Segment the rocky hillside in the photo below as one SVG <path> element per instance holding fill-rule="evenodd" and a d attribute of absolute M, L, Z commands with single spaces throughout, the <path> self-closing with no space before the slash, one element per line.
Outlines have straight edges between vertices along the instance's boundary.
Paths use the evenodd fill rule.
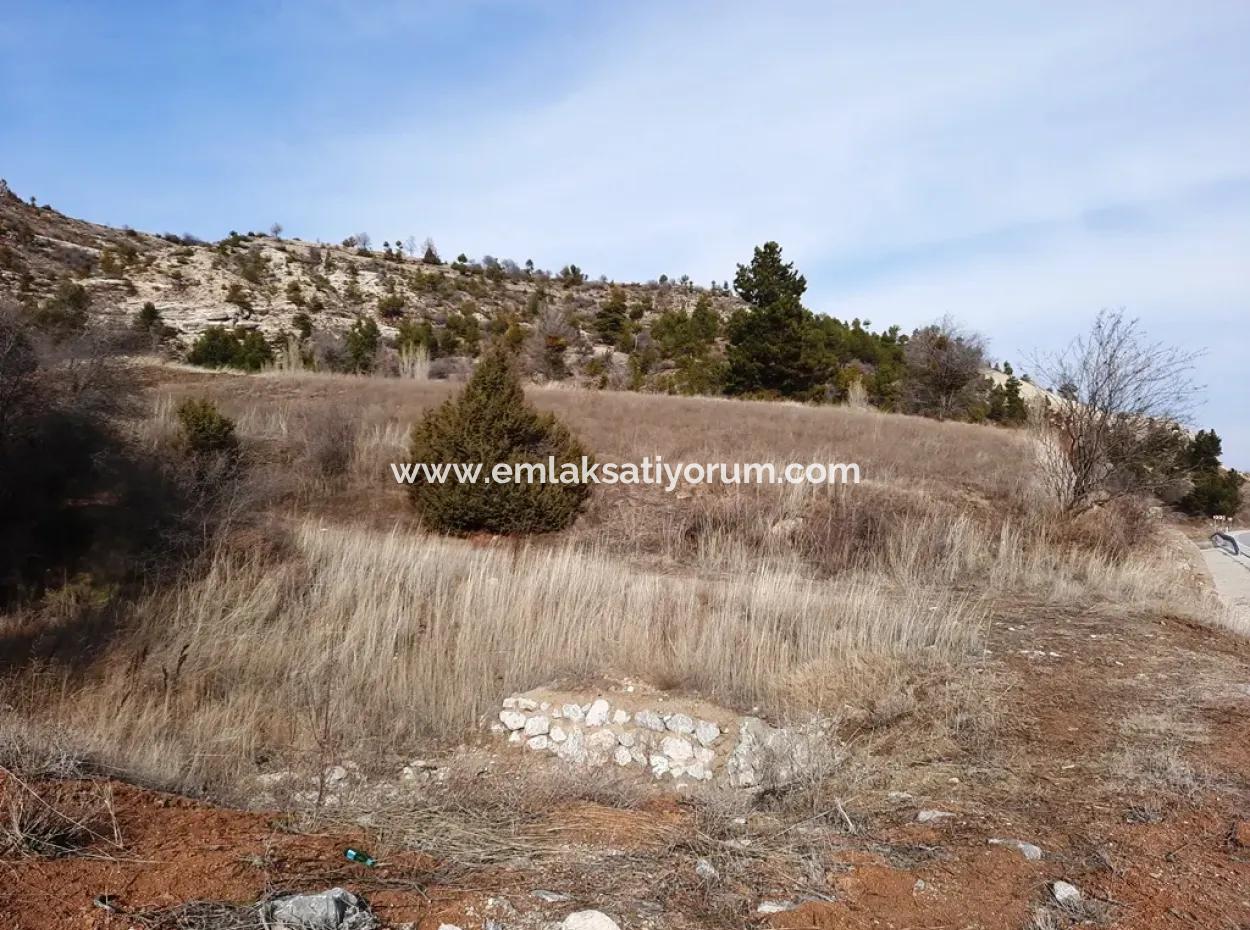
<path fill-rule="evenodd" d="M 586 357 L 607 346 L 594 320 L 617 286 L 605 280 L 588 281 L 575 266 L 554 273 L 495 259 L 445 261 L 405 254 L 398 246 L 363 248 L 351 238 L 336 246 L 257 233 L 235 234 L 211 244 L 191 237 L 99 226 L 23 200 L 6 189 L 0 189 L 0 292 L 32 307 L 49 298 L 69 280 L 85 288 L 92 316 L 132 320 L 146 303 L 154 304 L 173 343 L 184 347 L 207 328 L 217 326 L 256 330 L 273 340 L 301 329 L 340 334 L 362 316 L 376 319 L 384 340 L 396 340 L 402 324 L 427 324 L 436 335 L 448 328 L 459 337 L 445 355 L 470 354 L 477 339 L 513 326 L 528 333 L 544 315 L 558 314 L 562 326 L 571 324 L 568 347 Z M 666 310 L 691 310 L 704 295 L 722 319 L 740 303 L 727 288 L 711 290 L 663 278 L 649 283 L 619 285 L 625 299 L 625 346 L 632 347 L 654 319 Z"/>

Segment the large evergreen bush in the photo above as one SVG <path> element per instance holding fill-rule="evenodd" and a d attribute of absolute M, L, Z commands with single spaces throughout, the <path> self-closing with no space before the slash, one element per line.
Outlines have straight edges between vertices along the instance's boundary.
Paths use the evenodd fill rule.
<path fill-rule="evenodd" d="M 496 348 L 483 359 L 461 393 L 429 413 L 413 429 L 410 444 L 411 463 L 482 463 L 478 483 L 460 482 L 451 474 L 444 483 L 418 481 L 409 486 L 411 501 L 428 526 L 448 533 L 481 531 L 508 534 L 555 531 L 571 525 L 588 496 L 590 486 L 578 483 L 487 483 L 496 463 L 547 463 L 551 455 L 556 463 L 579 463 L 586 452 L 569 430 L 551 414 L 539 414 L 526 403 L 520 382 L 503 352 Z"/>

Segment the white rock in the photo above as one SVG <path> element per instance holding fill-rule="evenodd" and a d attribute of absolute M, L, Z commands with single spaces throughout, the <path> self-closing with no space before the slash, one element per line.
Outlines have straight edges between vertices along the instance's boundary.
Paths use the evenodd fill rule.
<path fill-rule="evenodd" d="M 557 724 L 551 726 L 548 732 L 549 739 L 553 742 L 558 743 L 562 742 L 566 739 L 567 734 L 563 727 Z"/>
<path fill-rule="evenodd" d="M 592 765 L 601 764 L 609 758 L 617 747 L 616 735 L 611 730 L 595 730 L 585 736 L 584 743 L 586 750 L 586 761 Z"/>
<path fill-rule="evenodd" d="M 629 748 L 635 746 L 635 734 L 631 731 L 625 730 L 627 731 L 622 731 L 617 734 L 617 739 L 621 746 Z"/>
<path fill-rule="evenodd" d="M 533 711 L 538 709 L 538 702 L 532 699 L 523 697 L 518 697 L 516 701 L 516 707 L 521 710 L 526 711 Z"/>
<path fill-rule="evenodd" d="M 926 809 L 918 812 L 916 816 L 916 821 L 920 823 L 930 823 L 953 817 L 953 813 L 938 810 Z"/>
<path fill-rule="evenodd" d="M 549 702 L 545 701 L 540 703 L 539 708 L 542 712 L 547 712 L 551 706 Z"/>
<path fill-rule="evenodd" d="M 550 739 L 545 735 L 532 736 L 527 741 L 527 746 L 532 750 L 538 751 L 545 750 L 550 746 Z"/>
<path fill-rule="evenodd" d="M 604 913 L 596 910 L 585 910 L 569 914 L 559 926 L 561 930 L 620 930 L 619 925 Z"/>
<path fill-rule="evenodd" d="M 325 781 L 329 784 L 336 784 L 345 780 L 348 776 L 347 769 L 341 765 L 335 765 L 326 772 Z"/>
<path fill-rule="evenodd" d="M 1051 884 L 1051 893 L 1055 901 L 1062 904 L 1081 900 L 1082 894 L 1080 890 L 1074 885 L 1068 882 L 1060 880 L 1056 881 Z"/>
<path fill-rule="evenodd" d="M 629 722 L 630 718 L 630 714 L 623 709 L 619 708 L 613 712 L 612 718 L 612 722 L 619 725 Z"/>
<path fill-rule="evenodd" d="M 609 702 L 604 699 L 600 698 L 590 704 L 585 716 L 585 724 L 588 726 L 602 726 L 608 721 L 610 710 Z"/>
<path fill-rule="evenodd" d="M 524 733 L 529 737 L 547 734 L 550 728 L 550 721 L 548 717 L 542 714 L 538 714 L 529 718 L 524 725 Z"/>
<path fill-rule="evenodd" d="M 991 845 L 1010 847 L 1015 847 L 1028 861 L 1040 861 L 1043 857 L 1043 852 L 1041 848 L 1033 844 L 1014 839 L 991 838 L 987 841 Z"/>
<path fill-rule="evenodd" d="M 568 763 L 579 764 L 584 763 L 587 757 L 583 735 L 580 730 L 572 730 L 567 734 L 567 739 L 557 745 L 556 753 L 559 757 Z"/>
<path fill-rule="evenodd" d="M 695 724 L 693 719 L 685 714 L 677 713 L 672 715 L 667 719 L 666 724 L 667 729 L 672 732 L 685 735 L 693 733 L 695 729 Z"/>
<path fill-rule="evenodd" d="M 707 747 L 697 746 L 694 749 L 694 756 L 696 760 L 706 766 L 710 766 L 715 758 L 715 752 Z"/>
<path fill-rule="evenodd" d="M 773 914 L 785 912 L 793 909 L 795 905 L 789 901 L 762 901 L 757 908 L 757 913 L 762 914 Z"/>
<path fill-rule="evenodd" d="M 721 730 L 714 722 L 703 720 L 699 720 L 696 725 L 694 732 L 697 740 L 704 746 L 709 746 L 719 738 Z"/>
<path fill-rule="evenodd" d="M 505 697 L 501 704 L 504 709 L 515 709 L 517 706 L 517 699 L 515 696 Z"/>
<path fill-rule="evenodd" d="M 527 719 L 525 714 L 515 710 L 505 710 L 500 712 L 499 717 L 501 723 L 510 730 L 520 730 L 525 724 Z"/>
<path fill-rule="evenodd" d="M 694 762 L 686 766 L 686 773 L 690 778 L 698 780 L 704 780 L 710 777 L 710 773 L 708 773 L 702 764 L 698 762 Z"/>
<path fill-rule="evenodd" d="M 714 881 L 719 879 L 719 873 L 709 860 L 701 858 L 696 861 L 695 872 L 697 877 L 705 881 Z"/>
<path fill-rule="evenodd" d="M 652 754 L 649 759 L 650 768 L 654 776 L 659 777 L 667 773 L 669 769 L 670 765 L 669 759 L 663 755 L 657 754 Z"/>
<path fill-rule="evenodd" d="M 514 744 L 522 742 L 524 738 L 522 731 L 518 729 L 511 732 L 508 737 L 508 743 Z"/>
<path fill-rule="evenodd" d="M 644 710 L 635 714 L 634 719 L 638 725 L 653 731 L 660 732 L 665 731 L 665 723 L 663 719 L 659 714 L 652 710 Z"/>
<path fill-rule="evenodd" d="M 460 926 L 444 923 L 440 923 L 438 930 L 461 930 Z"/>
<path fill-rule="evenodd" d="M 679 764 L 673 764 L 669 770 L 669 774 L 675 779 L 681 778 L 686 774 L 683 766 Z"/>
<path fill-rule="evenodd" d="M 533 896 L 547 903 L 557 903 L 570 900 L 569 895 L 540 889 L 532 892 Z"/>
<path fill-rule="evenodd" d="M 694 749 L 690 742 L 682 737 L 674 735 L 665 737 L 662 741 L 660 748 L 663 753 L 675 762 L 684 764 L 694 758 Z"/>
<path fill-rule="evenodd" d="M 638 764 L 645 765 L 647 764 L 648 758 L 646 753 L 641 746 L 635 746 L 630 749 L 630 754 L 633 761 Z"/>
<path fill-rule="evenodd" d="M 583 720 L 585 715 L 583 709 L 579 705 L 571 703 L 567 703 L 562 706 L 562 716 L 570 720 L 579 722 Z"/>
<path fill-rule="evenodd" d="M 295 773 L 288 770 L 274 772 L 261 774 L 255 777 L 255 782 L 261 787 L 266 788 L 274 786 L 295 777 Z"/>
<path fill-rule="evenodd" d="M 614 754 L 615 763 L 623 767 L 628 765 L 633 761 L 629 749 L 623 746 L 618 746 Z"/>

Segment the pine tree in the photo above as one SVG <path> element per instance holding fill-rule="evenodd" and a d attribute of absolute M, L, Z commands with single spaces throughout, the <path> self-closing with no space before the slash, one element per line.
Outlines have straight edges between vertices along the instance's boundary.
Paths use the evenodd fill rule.
<path fill-rule="evenodd" d="M 629 323 L 627 298 L 625 292 L 619 287 L 613 287 L 610 291 L 607 299 L 598 310 L 594 323 L 595 332 L 601 342 L 611 345 L 617 344 Z"/>
<path fill-rule="evenodd" d="M 814 373 L 804 357 L 803 347 L 811 316 L 800 301 L 806 288 L 806 279 L 795 271 L 793 264 L 782 262 L 780 246 L 774 241 L 755 249 L 751 265 L 738 267 L 733 287 L 750 308 L 735 313 L 728 326 L 729 343 L 727 388 L 731 393 L 768 392 L 791 396 L 809 392 L 815 383 Z"/>

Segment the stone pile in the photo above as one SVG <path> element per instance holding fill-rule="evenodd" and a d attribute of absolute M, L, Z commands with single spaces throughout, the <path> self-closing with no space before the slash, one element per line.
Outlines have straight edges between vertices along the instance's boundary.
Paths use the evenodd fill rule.
<path fill-rule="evenodd" d="M 686 782 L 721 781 L 737 787 L 751 788 L 789 780 L 810 768 L 814 759 L 812 736 L 827 737 L 825 728 L 797 730 L 773 727 L 757 717 L 740 717 L 723 709 L 707 706 L 676 708 L 661 699 L 647 707 L 646 695 L 618 694 L 615 702 L 601 694 L 588 701 L 581 695 L 536 691 L 506 697 L 491 729 L 506 736 L 509 742 L 536 752 L 548 753 L 574 766 L 614 766 L 646 773 L 655 778 Z"/>

